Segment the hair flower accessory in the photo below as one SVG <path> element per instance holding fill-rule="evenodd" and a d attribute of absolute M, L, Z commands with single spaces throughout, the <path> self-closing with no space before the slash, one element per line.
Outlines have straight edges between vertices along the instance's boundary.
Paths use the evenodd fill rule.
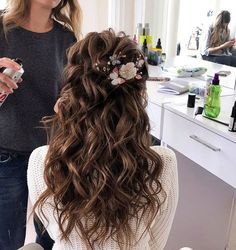
<path fill-rule="evenodd" d="M 112 85 L 116 85 L 121 84 L 125 82 L 125 80 L 119 77 L 119 70 L 116 66 L 110 74 L 109 77 L 112 81 L 112 83 L 111 81 Z"/>
<path fill-rule="evenodd" d="M 119 60 L 117 55 L 112 55 L 114 56 L 110 56 L 109 58 L 112 65 L 116 65 L 121 64 L 120 60 Z"/>
<path fill-rule="evenodd" d="M 120 76 L 125 79 L 128 80 L 129 80 L 135 77 L 137 73 L 137 68 L 136 68 L 134 63 L 132 62 L 128 62 L 130 63 L 124 64 L 122 65 L 119 71 Z"/>
<path fill-rule="evenodd" d="M 124 83 L 128 80 L 135 79 L 142 79 L 142 72 L 140 71 L 143 66 L 145 61 L 140 53 L 139 57 L 134 61 L 133 61 L 122 64 L 122 59 L 126 58 L 126 55 L 121 55 L 121 52 L 117 55 L 115 54 L 109 57 L 109 59 L 107 63 L 107 66 L 99 67 L 98 63 L 95 63 L 95 67 L 98 71 L 102 71 L 103 73 L 107 75 L 108 79 L 110 79 L 112 85 L 119 85 Z M 99 69 L 102 68 L 102 70 Z"/>

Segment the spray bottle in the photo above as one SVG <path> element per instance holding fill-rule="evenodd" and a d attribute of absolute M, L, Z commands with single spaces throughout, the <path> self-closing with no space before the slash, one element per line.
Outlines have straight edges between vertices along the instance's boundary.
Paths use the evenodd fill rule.
<path fill-rule="evenodd" d="M 8 76 L 13 80 L 16 82 L 18 82 L 20 78 L 24 72 L 23 67 L 22 69 L 22 60 L 18 58 L 17 59 L 13 59 L 13 61 L 14 61 L 20 65 L 21 67 L 18 71 L 16 71 L 10 68 L 6 68 L 4 67 L 0 69 L 0 72 Z M 10 94 L 3 91 L 0 91 L 0 108 L 8 96 Z"/>
<path fill-rule="evenodd" d="M 210 86 L 209 86 L 207 95 L 204 107 L 204 111 L 205 115 L 212 118 L 216 118 L 219 115 L 220 111 L 220 105 L 221 107 L 220 100 L 221 87 L 219 84 L 219 75 L 216 73 L 214 76 L 214 77 Z"/>

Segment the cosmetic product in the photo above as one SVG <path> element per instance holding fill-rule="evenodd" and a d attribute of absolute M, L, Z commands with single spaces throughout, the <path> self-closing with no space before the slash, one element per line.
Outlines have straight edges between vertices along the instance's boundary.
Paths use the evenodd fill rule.
<path fill-rule="evenodd" d="M 204 111 L 205 115 L 212 118 L 216 118 L 219 115 L 221 106 L 220 101 L 221 86 L 219 84 L 219 75 L 216 73 L 208 89 L 206 98 L 204 106 Z"/>
<path fill-rule="evenodd" d="M 150 30 L 149 23 L 145 23 L 144 30 L 145 28 L 145 33 L 146 37 L 148 35 L 150 35 Z"/>
<path fill-rule="evenodd" d="M 161 39 L 159 37 L 156 45 L 156 48 L 162 50 Z"/>
<path fill-rule="evenodd" d="M 138 44 L 140 44 L 140 37 L 143 33 L 143 30 L 142 23 L 138 23 L 137 25 L 136 32 L 136 36 Z"/>
<path fill-rule="evenodd" d="M 13 81 L 18 82 L 20 78 L 24 72 L 23 68 L 22 67 L 22 60 L 18 58 L 17 59 L 13 59 L 13 61 L 14 61 L 20 65 L 21 67 L 20 69 L 16 71 L 11 68 L 2 67 L 0 70 L 0 72 L 10 77 Z M 0 90 L 0 108 L 8 96 L 9 94 L 4 91 Z"/>
<path fill-rule="evenodd" d="M 194 108 L 195 104 L 196 94 L 195 93 L 191 93 L 191 91 L 188 95 L 187 107 L 190 108 Z"/>
<path fill-rule="evenodd" d="M 228 130 L 232 132 L 236 132 L 236 102 L 235 100 L 234 106 L 233 106 L 230 119 L 229 126 Z"/>
<path fill-rule="evenodd" d="M 145 37 L 142 47 L 143 54 L 144 54 L 147 59 L 148 57 L 148 52 L 147 41 Z"/>
<path fill-rule="evenodd" d="M 156 52 L 158 55 L 158 64 L 161 64 L 162 62 L 162 49 L 161 40 L 159 37 L 156 45 Z"/>

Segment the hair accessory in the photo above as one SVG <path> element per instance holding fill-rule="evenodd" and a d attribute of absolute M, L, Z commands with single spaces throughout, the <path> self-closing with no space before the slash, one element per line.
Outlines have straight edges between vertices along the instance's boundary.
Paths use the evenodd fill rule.
<path fill-rule="evenodd" d="M 97 70 L 102 72 L 106 74 L 108 77 L 108 79 L 112 80 L 111 83 L 113 85 L 117 85 L 125 83 L 127 80 L 136 79 L 141 79 L 142 77 L 142 73 L 140 70 L 142 67 L 144 63 L 144 58 L 143 60 L 141 53 L 139 56 L 135 61 L 128 62 L 124 64 L 121 63 L 122 59 L 122 58 L 126 58 L 126 55 L 122 55 L 120 52 L 118 55 L 115 54 L 109 57 L 109 61 L 107 62 L 107 66 L 99 67 L 99 63 L 95 63 L 95 66 Z"/>

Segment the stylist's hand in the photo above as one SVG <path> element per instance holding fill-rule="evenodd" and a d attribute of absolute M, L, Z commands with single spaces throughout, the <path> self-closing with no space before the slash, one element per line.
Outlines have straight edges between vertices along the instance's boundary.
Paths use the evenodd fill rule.
<path fill-rule="evenodd" d="M 230 40 L 221 45 L 220 48 L 223 49 L 229 48 L 233 46 L 235 42 L 235 40 L 233 39 L 231 40 Z"/>
<path fill-rule="evenodd" d="M 18 87 L 15 81 L 14 81 L 9 77 L 6 75 L 2 73 L 0 73 L 0 92 L 3 91 L 7 93 L 13 93 L 13 89 L 17 89 Z M 8 58 L 4 57 L 2 58 L 0 58 L 0 68 L 4 67 L 9 68 L 11 68 L 16 71 L 20 69 L 20 65 L 12 60 Z"/>

